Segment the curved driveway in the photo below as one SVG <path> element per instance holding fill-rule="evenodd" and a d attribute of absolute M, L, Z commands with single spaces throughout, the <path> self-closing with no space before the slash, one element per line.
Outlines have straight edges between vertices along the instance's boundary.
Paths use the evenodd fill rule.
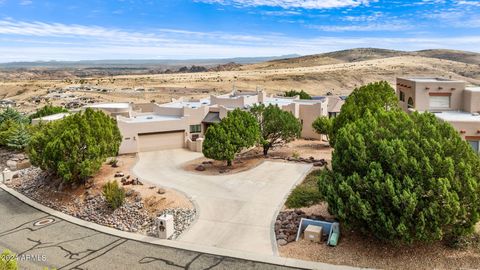
<path fill-rule="evenodd" d="M 267 161 L 248 171 L 230 175 L 207 176 L 187 172 L 181 169 L 181 165 L 203 155 L 181 149 L 140 153 L 138 161 L 132 172 L 146 182 L 176 189 L 188 195 L 196 203 L 199 213 L 197 221 L 180 237 L 179 241 L 267 255 L 276 255 L 276 246 L 273 231 L 273 222 L 278 211 L 292 187 L 306 175 L 312 167 L 311 165 Z"/>
<path fill-rule="evenodd" d="M 177 269 L 259 269 L 275 269 L 286 270 L 291 268 L 259 262 L 209 254 L 169 247 L 144 243 L 104 233 L 77 225 L 40 211 L 24 203 L 6 192 L 0 188 L 0 252 L 7 248 L 19 255 L 19 263 L 20 269 L 43 269 L 47 267 L 58 269 L 93 269 L 106 270 L 159 269 L 164 270 Z"/>

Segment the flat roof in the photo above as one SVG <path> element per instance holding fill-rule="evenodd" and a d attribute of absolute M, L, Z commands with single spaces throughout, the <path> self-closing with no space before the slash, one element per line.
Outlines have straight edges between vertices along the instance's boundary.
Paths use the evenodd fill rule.
<path fill-rule="evenodd" d="M 473 87 L 466 87 L 466 90 L 474 92 L 480 92 L 480 86 L 477 86 Z"/>
<path fill-rule="evenodd" d="M 409 77 L 405 78 L 398 78 L 417 82 L 465 82 L 460 80 L 455 80 L 443 78 L 433 77 Z"/>
<path fill-rule="evenodd" d="M 475 115 L 471 113 L 462 111 L 446 111 L 442 112 L 434 113 L 434 115 L 438 118 L 448 122 L 457 122 L 455 121 L 462 122 L 478 122 L 480 125 L 480 115 Z"/>
<path fill-rule="evenodd" d="M 207 99 L 202 99 L 198 101 L 177 101 L 163 104 L 159 104 L 160 107 L 175 108 L 181 108 L 185 107 L 192 108 L 198 108 L 202 106 L 207 106 L 211 103 L 209 98 L 205 98 Z"/>
<path fill-rule="evenodd" d="M 34 120 L 47 121 L 53 121 L 62 119 L 67 116 L 71 114 L 69 113 L 57 113 L 59 114 L 55 114 L 42 117 L 34 119 Z"/>
<path fill-rule="evenodd" d="M 130 103 L 99 103 L 97 104 L 87 105 L 84 107 L 97 108 L 114 109 L 127 109 L 130 107 Z"/>
<path fill-rule="evenodd" d="M 123 119 L 127 122 L 147 122 L 164 121 L 175 120 L 179 120 L 183 117 L 179 116 L 162 115 L 156 114 L 149 114 L 145 115 L 141 115 L 129 118 L 121 118 Z"/>

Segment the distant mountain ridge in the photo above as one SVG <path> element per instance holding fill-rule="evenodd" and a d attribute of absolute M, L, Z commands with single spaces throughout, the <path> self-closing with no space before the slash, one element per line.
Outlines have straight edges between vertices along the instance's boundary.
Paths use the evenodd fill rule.
<path fill-rule="evenodd" d="M 244 67 L 244 69 L 272 69 L 283 68 L 306 67 L 326 65 L 346 63 L 380 59 L 403 56 L 416 56 L 440 59 L 472 64 L 480 64 L 480 53 L 456 50 L 438 49 L 434 49 L 408 52 L 408 51 L 393 50 L 374 48 L 354 48 L 356 49 L 351 49 L 325 53 L 297 57 L 293 58 L 272 60 L 267 62 L 254 64 Z"/>

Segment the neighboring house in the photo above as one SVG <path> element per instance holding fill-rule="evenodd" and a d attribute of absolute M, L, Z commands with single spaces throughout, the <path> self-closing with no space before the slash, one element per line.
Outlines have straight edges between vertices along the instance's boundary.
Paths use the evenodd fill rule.
<path fill-rule="evenodd" d="M 57 113 L 59 114 L 50 115 L 38 118 L 32 119 L 32 125 L 36 125 L 40 123 L 40 122 L 47 123 L 65 118 L 67 116 L 71 114 L 69 113 Z"/>
<path fill-rule="evenodd" d="M 465 82 L 440 78 L 397 78 L 397 93 L 400 100 L 400 105 L 405 111 L 410 112 L 414 111 L 434 113 L 436 117 L 451 124 L 460 133 L 461 137 L 469 142 L 476 151 L 480 153 L 480 87 L 467 87 Z"/>
<path fill-rule="evenodd" d="M 301 135 L 304 138 L 320 139 L 320 135 L 313 130 L 312 123 L 318 116 L 328 116 L 328 99 L 314 100 L 301 100 L 297 97 L 292 98 L 268 96 L 264 91 L 252 92 L 241 92 L 235 91 L 229 94 L 217 96 L 196 100 L 173 99 L 171 103 L 161 104 L 148 103 L 144 104 L 131 104 L 130 116 L 117 116 L 117 120 L 123 139 L 120 149 L 120 154 L 175 148 L 187 148 L 193 151 L 202 152 L 203 137 L 208 127 L 226 117 L 228 112 L 237 108 L 247 110 L 256 104 L 275 105 L 295 115 L 302 123 L 303 128 Z"/>

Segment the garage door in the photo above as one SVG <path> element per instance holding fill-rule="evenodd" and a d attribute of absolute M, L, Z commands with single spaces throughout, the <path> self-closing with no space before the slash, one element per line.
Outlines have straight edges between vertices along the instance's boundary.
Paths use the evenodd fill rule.
<path fill-rule="evenodd" d="M 138 146 L 139 152 L 153 151 L 170 149 L 183 148 L 184 146 L 184 131 L 178 131 L 174 132 L 156 133 L 143 134 L 139 134 L 139 142 Z"/>
<path fill-rule="evenodd" d="M 450 96 L 430 96 L 430 108 L 437 109 L 446 109 L 450 108 Z"/>

